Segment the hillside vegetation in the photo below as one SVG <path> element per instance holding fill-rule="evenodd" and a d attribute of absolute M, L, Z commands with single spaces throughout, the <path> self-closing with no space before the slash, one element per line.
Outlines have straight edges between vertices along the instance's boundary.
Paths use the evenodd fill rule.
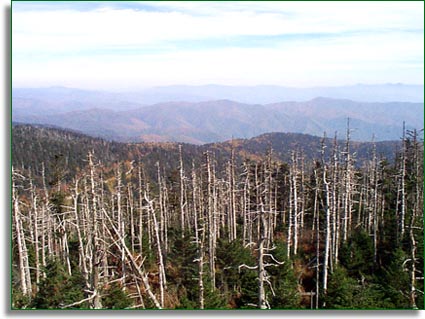
<path fill-rule="evenodd" d="M 270 133 L 251 139 L 197 146 L 188 144 L 158 143 L 127 144 L 107 141 L 55 128 L 14 125 L 12 131 L 12 307 L 16 309 L 367 309 L 423 309 L 423 247 L 423 143 L 417 130 L 405 130 L 400 143 L 352 143 L 349 129 L 343 141 L 296 134 Z"/>

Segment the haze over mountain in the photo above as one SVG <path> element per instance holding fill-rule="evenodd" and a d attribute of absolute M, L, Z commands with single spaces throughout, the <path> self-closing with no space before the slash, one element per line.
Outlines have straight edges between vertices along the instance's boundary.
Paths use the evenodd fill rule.
<path fill-rule="evenodd" d="M 361 84 L 348 86 L 332 87 L 322 87 L 300 88 L 271 85 L 245 86 L 235 86 L 213 85 L 191 86 L 180 85 L 172 86 L 157 87 L 145 90 L 137 93 L 127 94 L 126 97 L 130 100 L 142 101 L 146 104 L 150 104 L 171 101 L 184 101 L 197 102 L 221 99 L 228 99 L 242 103 L 255 104 L 266 104 L 284 101 L 307 101 L 319 97 L 324 97 L 338 99 L 347 99 L 365 102 L 391 102 L 395 101 L 404 102 L 424 102 L 423 89 L 423 85 L 408 85 L 399 83 L 395 84 L 365 85 Z"/>
<path fill-rule="evenodd" d="M 364 102 L 424 102 L 424 85 L 410 85 L 398 83 L 394 84 L 369 85 L 361 84 L 348 86 L 299 88 L 270 85 L 246 86 L 204 85 L 196 86 L 180 85 L 156 87 L 127 92 L 117 92 L 95 91 L 62 87 L 36 88 L 13 88 L 13 98 L 33 99 L 52 103 L 67 108 L 88 108 L 96 103 L 98 107 L 110 107 L 115 108 L 119 105 L 125 109 L 133 103 L 144 105 L 175 101 L 200 102 L 205 101 L 227 99 L 242 103 L 255 104 L 266 104 L 287 101 L 307 101 L 319 97 L 323 97 L 339 99 L 347 99 Z"/>
<path fill-rule="evenodd" d="M 340 137 L 345 134 L 347 121 L 349 117 L 353 140 L 371 141 L 373 135 L 377 141 L 399 139 L 402 133 L 402 124 L 404 120 L 408 129 L 423 128 L 424 109 L 423 102 L 403 102 L 411 91 L 410 99 L 419 100 L 422 93 L 418 86 L 393 85 L 381 86 L 355 86 L 371 94 L 373 88 L 378 89 L 374 91 L 376 100 L 385 89 L 394 88 L 392 95 L 388 93 L 389 97 L 397 95 L 402 102 L 357 102 L 352 100 L 317 97 L 307 101 L 281 102 L 291 100 L 283 98 L 276 103 L 241 103 L 238 99 L 250 99 L 260 101 L 271 101 L 280 94 L 279 87 L 274 90 L 270 86 L 256 87 L 250 91 L 242 86 L 238 88 L 217 86 L 185 87 L 187 90 L 177 87 L 168 87 L 152 89 L 149 93 L 116 93 L 63 88 L 59 87 L 39 89 L 13 89 L 12 120 L 18 122 L 55 125 L 60 127 L 74 129 L 90 135 L 120 141 L 173 141 L 200 144 L 227 140 L 233 138 L 250 138 L 267 132 L 293 132 L 322 136 L 324 131 L 331 137 L 337 131 Z M 345 87 L 328 89 L 341 95 L 345 92 L 354 92 Z M 173 101 L 148 105 L 154 97 L 158 100 L 169 98 Z M 189 100 L 202 99 L 201 92 L 206 99 L 208 94 L 216 97 L 212 100 L 195 102 Z M 297 89 L 306 96 L 313 93 L 307 89 Z M 216 98 L 227 94 L 232 96 L 233 100 Z M 184 95 L 189 91 L 198 95 Z M 179 101 L 179 95 L 183 100 L 186 96 L 186 100 Z M 366 95 L 358 94 L 360 99 Z M 258 93 L 263 89 L 263 94 Z"/>

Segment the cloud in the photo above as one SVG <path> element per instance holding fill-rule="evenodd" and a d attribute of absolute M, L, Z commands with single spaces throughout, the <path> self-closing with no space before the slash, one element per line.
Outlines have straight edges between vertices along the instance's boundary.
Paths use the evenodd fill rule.
<path fill-rule="evenodd" d="M 346 2 L 318 3 L 278 2 L 160 2 L 99 2 L 74 9 L 68 2 L 55 7 L 56 2 L 44 3 L 36 11 L 34 2 L 29 6 L 19 2 L 13 3 L 12 36 L 13 68 L 13 83 L 22 85 L 32 83 L 42 85 L 105 86 L 114 87 L 118 84 L 125 86 L 172 84 L 192 84 L 213 83 L 250 84 L 261 83 L 310 85 L 322 82 L 331 82 L 335 85 L 348 81 L 361 82 L 423 82 L 423 2 L 370 2 L 360 3 Z"/>

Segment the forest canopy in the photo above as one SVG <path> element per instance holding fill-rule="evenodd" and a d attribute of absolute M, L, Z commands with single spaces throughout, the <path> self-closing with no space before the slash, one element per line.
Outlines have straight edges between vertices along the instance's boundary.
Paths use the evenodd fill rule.
<path fill-rule="evenodd" d="M 404 131 L 400 144 L 390 156 L 384 156 L 373 142 L 359 161 L 358 146 L 351 142 L 349 128 L 344 141 L 334 139 L 309 139 L 309 155 L 300 146 L 276 149 L 266 141 L 259 152 L 245 150 L 239 141 L 204 148 L 186 144 L 158 144 L 134 145 L 106 141 L 55 129 L 14 126 L 12 153 L 12 308 L 17 309 L 353 309 L 423 309 L 423 142 L 420 131 Z"/>

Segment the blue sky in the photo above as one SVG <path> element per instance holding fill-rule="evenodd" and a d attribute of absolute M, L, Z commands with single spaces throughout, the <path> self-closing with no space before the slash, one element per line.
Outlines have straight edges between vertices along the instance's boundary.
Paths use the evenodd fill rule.
<path fill-rule="evenodd" d="M 298 87 L 346 85 L 360 83 L 372 84 L 395 82 L 422 84 L 424 76 L 424 30 L 423 2 L 263 2 L 224 2 L 144 1 L 124 2 L 120 1 L 68 2 L 12 2 L 12 79 L 14 87 L 36 87 L 60 85 L 79 88 L 129 90 L 146 87 L 177 84 L 198 85 L 215 83 L 229 85 L 259 85 L 268 84 Z"/>

